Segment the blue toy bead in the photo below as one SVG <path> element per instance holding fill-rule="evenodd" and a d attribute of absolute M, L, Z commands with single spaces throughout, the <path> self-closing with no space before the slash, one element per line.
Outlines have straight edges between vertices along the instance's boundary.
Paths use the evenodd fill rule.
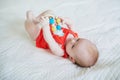
<path fill-rule="evenodd" d="M 61 26 L 59 25 L 56 26 L 57 30 L 61 30 Z"/>
<path fill-rule="evenodd" d="M 49 21 L 50 24 L 54 24 L 55 22 L 53 18 L 50 18 Z"/>

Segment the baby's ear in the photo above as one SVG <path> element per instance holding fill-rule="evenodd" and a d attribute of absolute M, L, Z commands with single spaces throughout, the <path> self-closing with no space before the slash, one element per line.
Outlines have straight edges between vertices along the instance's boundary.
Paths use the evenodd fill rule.
<path fill-rule="evenodd" d="M 69 56 L 70 62 L 71 60 L 74 64 L 75 63 L 75 59 L 74 58 Z"/>

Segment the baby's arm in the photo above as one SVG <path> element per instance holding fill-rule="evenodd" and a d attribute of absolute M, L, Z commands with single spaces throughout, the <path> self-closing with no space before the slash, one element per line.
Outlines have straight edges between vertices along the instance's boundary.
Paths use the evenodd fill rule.
<path fill-rule="evenodd" d="M 63 56 L 64 54 L 64 52 L 58 44 L 54 39 L 52 36 L 51 31 L 50 33 L 49 20 L 48 18 L 42 18 L 41 21 L 40 21 L 43 26 L 43 35 L 45 39 L 49 46 L 49 47 L 53 54 L 57 55 L 58 56 Z"/>
<path fill-rule="evenodd" d="M 73 27 L 73 22 L 70 18 L 66 17 L 60 17 L 62 21 L 63 24 L 66 24 L 69 29 L 73 30 L 74 26 Z"/>

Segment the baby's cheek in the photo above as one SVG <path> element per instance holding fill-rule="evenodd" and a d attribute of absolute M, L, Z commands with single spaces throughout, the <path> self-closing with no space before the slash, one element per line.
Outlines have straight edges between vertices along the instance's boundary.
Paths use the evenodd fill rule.
<path fill-rule="evenodd" d="M 75 58 L 77 51 L 76 51 L 73 49 L 71 49 L 69 53 L 68 53 L 71 57 L 75 59 Z"/>
<path fill-rule="evenodd" d="M 68 46 L 66 46 L 66 49 L 67 53 L 70 51 Z"/>
<path fill-rule="evenodd" d="M 75 49 L 70 50 L 74 53 L 73 54 L 77 52 L 77 50 Z"/>
<path fill-rule="evenodd" d="M 70 45 L 67 45 L 66 48 L 66 52 L 69 54 L 71 51 Z"/>

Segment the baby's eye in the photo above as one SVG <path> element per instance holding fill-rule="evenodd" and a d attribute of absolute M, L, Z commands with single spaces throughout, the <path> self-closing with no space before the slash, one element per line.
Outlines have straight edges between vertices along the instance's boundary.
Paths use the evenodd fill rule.
<path fill-rule="evenodd" d="M 79 41 L 81 39 L 79 38 L 75 41 Z"/>
<path fill-rule="evenodd" d="M 73 49 L 75 45 L 72 45 L 72 47 Z"/>

